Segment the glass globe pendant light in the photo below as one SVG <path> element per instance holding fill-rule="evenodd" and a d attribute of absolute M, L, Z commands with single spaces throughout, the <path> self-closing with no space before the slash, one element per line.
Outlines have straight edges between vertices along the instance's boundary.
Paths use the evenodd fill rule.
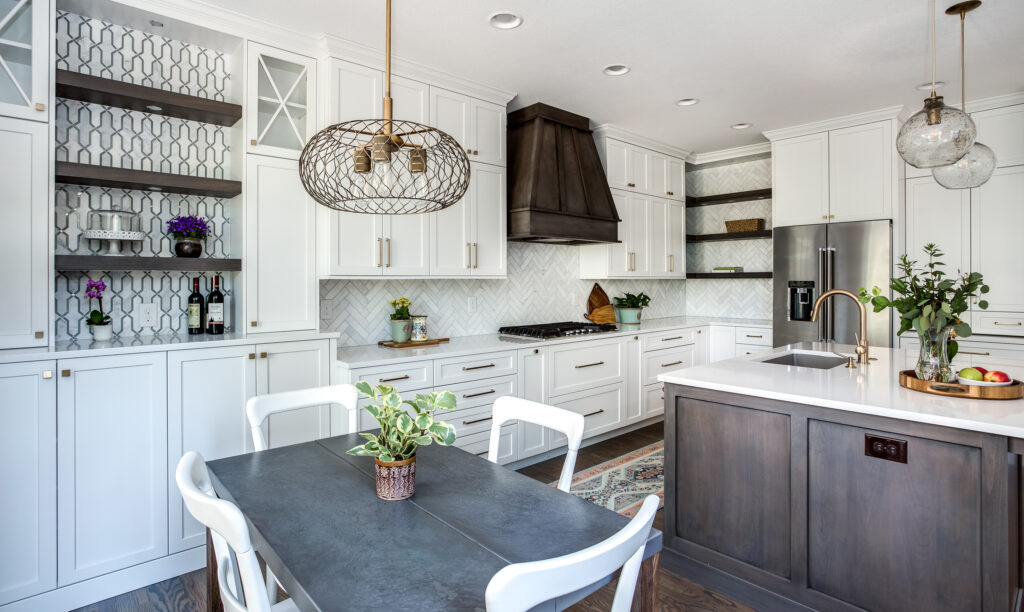
<path fill-rule="evenodd" d="M 991 148 L 976 140 L 965 155 L 953 164 L 932 168 L 934 180 L 947 189 L 961 189 L 979 187 L 989 180 L 996 166 L 996 157 Z M 965 58 L 964 25 L 966 13 L 978 8 L 981 4 L 980 0 L 969 0 L 954 5 L 945 10 L 948 15 L 960 15 L 961 37 L 961 59 L 962 109 L 966 113 L 965 100 Z"/>
<path fill-rule="evenodd" d="M 942 96 L 937 96 L 935 90 L 935 1 L 931 0 L 930 5 L 932 13 L 931 45 L 932 59 L 932 89 L 930 97 L 924 100 L 924 108 L 913 115 L 901 127 L 897 136 L 896 147 L 901 157 L 909 164 L 918 168 L 930 168 L 951 164 L 963 157 L 974 142 L 976 129 L 972 119 L 964 112 L 944 105 Z"/>
<path fill-rule="evenodd" d="M 460 201 L 469 187 L 470 165 L 464 149 L 453 137 L 433 127 L 415 122 L 393 119 L 393 103 L 390 94 L 391 38 L 391 0 L 386 1 L 385 89 L 383 103 L 383 119 L 368 119 L 342 122 L 328 127 L 314 135 L 306 145 L 299 158 L 300 175 L 304 188 L 320 204 L 339 211 L 373 214 L 418 214 L 441 210 Z"/>

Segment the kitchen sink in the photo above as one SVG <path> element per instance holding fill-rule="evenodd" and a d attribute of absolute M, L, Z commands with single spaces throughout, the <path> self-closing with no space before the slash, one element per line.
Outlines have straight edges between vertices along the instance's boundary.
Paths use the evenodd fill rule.
<path fill-rule="evenodd" d="M 773 355 L 760 361 L 764 363 L 789 366 L 793 366 L 814 369 L 829 369 L 846 364 L 848 360 L 832 353 L 808 351 L 793 351 L 785 353 Z"/>

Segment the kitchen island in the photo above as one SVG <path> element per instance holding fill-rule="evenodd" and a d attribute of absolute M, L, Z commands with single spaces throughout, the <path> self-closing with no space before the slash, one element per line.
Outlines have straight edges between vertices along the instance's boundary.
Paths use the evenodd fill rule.
<path fill-rule="evenodd" d="M 898 372 L 906 366 L 902 350 L 871 348 L 872 363 L 847 369 L 844 358 L 825 363 L 833 349 L 850 356 L 854 347 L 810 343 L 775 349 L 771 355 L 744 357 L 662 374 L 657 379 L 665 384 L 665 547 L 686 557 L 696 579 L 728 595 L 743 594 L 757 609 L 784 608 L 796 604 L 823 610 L 1019 610 L 1022 579 L 1020 558 L 1021 454 L 1024 449 L 1024 400 L 998 401 L 967 400 L 912 392 L 898 386 Z M 829 367 L 821 369 L 765 362 L 778 356 Z"/>

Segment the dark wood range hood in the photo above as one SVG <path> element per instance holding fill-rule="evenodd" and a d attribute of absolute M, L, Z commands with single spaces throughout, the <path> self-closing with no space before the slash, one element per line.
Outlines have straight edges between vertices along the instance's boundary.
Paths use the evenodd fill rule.
<path fill-rule="evenodd" d="M 507 120 L 508 138 L 508 240 L 563 244 L 586 244 L 618 241 L 617 231 L 619 219 L 592 134 L 588 118 L 538 103 L 508 114 Z"/>

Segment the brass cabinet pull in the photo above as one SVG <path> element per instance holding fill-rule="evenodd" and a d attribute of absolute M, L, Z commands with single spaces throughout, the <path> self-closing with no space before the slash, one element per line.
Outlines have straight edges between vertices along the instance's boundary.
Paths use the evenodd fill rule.
<path fill-rule="evenodd" d="M 40 339 L 44 338 L 44 334 L 45 335 L 43 331 L 35 331 L 34 334 L 35 339 Z"/>
<path fill-rule="evenodd" d="M 379 383 L 385 383 L 392 382 L 409 379 L 411 377 L 408 375 L 404 375 L 399 377 L 387 378 L 388 379 L 383 378 L 379 379 Z"/>
<path fill-rule="evenodd" d="M 1020 326 L 1023 324 L 1020 322 L 1001 322 L 997 321 L 993 323 L 995 324 L 993 325 L 1003 326 Z"/>
<path fill-rule="evenodd" d="M 474 256 L 474 261 L 473 268 L 476 269 L 479 267 L 479 247 L 478 243 L 474 242 L 473 244 Z"/>
<path fill-rule="evenodd" d="M 669 272 L 674 272 L 674 254 L 669 254 L 668 256 L 669 268 Z"/>
<path fill-rule="evenodd" d="M 533 354 L 539 354 L 539 349 L 533 349 Z"/>
<path fill-rule="evenodd" d="M 675 336 L 671 337 L 663 338 L 661 340 L 662 342 L 669 341 L 678 340 L 684 338 L 681 336 Z"/>
<path fill-rule="evenodd" d="M 831 219 L 834 219 L 835 217 L 835 215 L 829 215 L 830 220 Z"/>
<path fill-rule="evenodd" d="M 634 187 L 636 186 L 635 183 L 627 183 L 627 186 L 630 187 Z"/>
<path fill-rule="evenodd" d="M 578 365 L 574 366 L 576 368 L 574 369 L 579 369 L 602 365 L 606 362 L 602 361 L 598 361 L 600 362 L 596 362 L 587 364 Z"/>
<path fill-rule="evenodd" d="M 251 138 L 250 143 L 252 146 L 256 146 L 258 143 L 256 139 L 252 139 Z"/>
<path fill-rule="evenodd" d="M 463 394 L 463 398 L 466 399 L 478 397 L 488 395 L 497 392 L 493 389 L 488 390 L 488 391 L 471 394 Z"/>
<path fill-rule="evenodd" d="M 661 364 L 661 367 L 668 367 L 676 365 L 680 365 L 684 362 L 680 360 L 677 360 L 677 361 L 664 364 Z"/>
<path fill-rule="evenodd" d="M 268 353 L 264 351 L 265 352 L 260 352 L 259 357 L 264 359 L 268 357 Z"/>
<path fill-rule="evenodd" d="M 41 103 L 37 103 L 34 105 L 36 111 L 44 111 L 47 109 L 46 108 L 45 104 Z"/>
<path fill-rule="evenodd" d="M 72 372 L 68 369 L 64 369 L 62 370 L 61 371 L 61 377 L 70 377 Z"/>
<path fill-rule="evenodd" d="M 674 195 L 674 192 L 671 191 L 667 191 L 666 194 L 670 196 Z"/>
<path fill-rule="evenodd" d="M 41 373 L 41 377 L 44 379 L 51 379 L 53 376 L 53 372 L 50 370 L 45 370 Z"/>
<path fill-rule="evenodd" d="M 473 150 L 473 155 L 479 155 L 479 151 L 477 150 Z"/>
<path fill-rule="evenodd" d="M 475 366 L 468 366 L 470 367 L 463 366 L 461 371 L 470 371 L 496 367 L 496 363 L 490 363 L 490 364 Z"/>
<path fill-rule="evenodd" d="M 257 327 L 257 321 L 251 321 L 250 324 L 251 327 Z"/>
<path fill-rule="evenodd" d="M 470 421 L 462 421 L 462 425 L 467 425 L 479 423 L 491 420 L 493 418 L 490 416 L 487 417 Z"/>
<path fill-rule="evenodd" d="M 379 237 L 377 238 L 378 248 L 378 255 L 376 267 L 383 267 L 383 239 Z"/>
<path fill-rule="evenodd" d="M 249 353 L 248 355 L 248 359 L 251 360 L 257 359 L 255 353 Z"/>
<path fill-rule="evenodd" d="M 391 247 L 391 237 L 386 239 L 387 249 L 387 262 L 386 267 L 390 268 L 392 264 Z"/>
<path fill-rule="evenodd" d="M 828 218 L 828 216 L 826 215 L 822 215 L 822 219 L 825 220 L 829 219 Z"/>
<path fill-rule="evenodd" d="M 985 356 L 989 356 L 991 352 L 975 352 L 963 350 L 960 350 L 959 353 L 962 354 L 972 355 Z"/>
<path fill-rule="evenodd" d="M 590 417 L 605 412 L 604 409 L 601 409 L 587 414 L 583 414 L 584 418 Z"/>
<path fill-rule="evenodd" d="M 476 456 L 482 456 L 488 454 L 489 451 L 482 451 L 484 452 L 475 453 Z"/>
<path fill-rule="evenodd" d="M 764 336 L 760 335 L 754 335 L 746 334 L 746 337 L 749 338 L 761 338 Z"/>
<path fill-rule="evenodd" d="M 472 153 L 472 149 L 468 148 L 466 149 L 466 153 L 471 155 Z"/>
<path fill-rule="evenodd" d="M 472 244 L 468 242 L 466 243 L 467 249 L 467 260 L 466 269 L 472 269 Z"/>

